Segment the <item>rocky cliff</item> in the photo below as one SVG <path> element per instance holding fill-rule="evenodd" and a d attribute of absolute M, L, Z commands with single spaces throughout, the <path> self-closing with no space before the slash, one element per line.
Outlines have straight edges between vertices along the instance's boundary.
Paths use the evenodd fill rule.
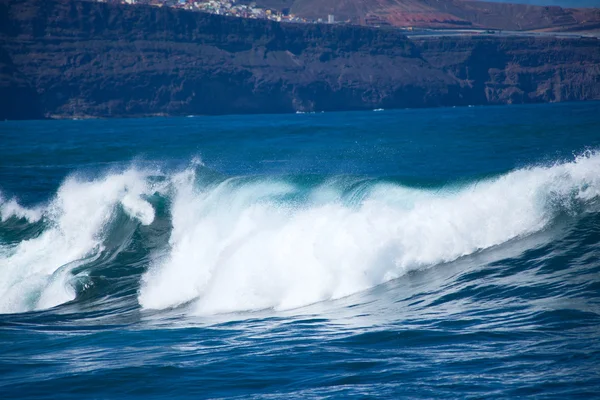
<path fill-rule="evenodd" d="M 461 91 L 471 104 L 511 104 L 574 101 L 600 99 L 600 42 L 596 39 L 580 39 L 530 38 L 519 38 L 439 38 L 414 41 L 420 55 L 433 68 L 442 70 L 460 81 Z"/>
<path fill-rule="evenodd" d="M 230 18 L 163 8 L 140 6 L 121 6 L 71 0 L 0 0 L 0 118 L 99 117 L 241 113 L 264 113 L 489 104 L 600 99 L 600 44 L 596 39 L 462 38 L 436 38 L 411 41 L 398 31 L 349 26 L 283 24 L 265 21 Z"/>

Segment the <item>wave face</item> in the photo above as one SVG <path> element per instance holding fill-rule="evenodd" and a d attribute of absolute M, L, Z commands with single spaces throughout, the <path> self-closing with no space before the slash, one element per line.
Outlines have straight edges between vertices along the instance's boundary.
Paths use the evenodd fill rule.
<path fill-rule="evenodd" d="M 146 225 L 153 223 L 154 211 L 151 205 L 140 197 L 149 190 L 143 174 L 133 169 L 120 174 L 110 174 L 99 180 L 88 182 L 73 177 L 64 182 L 49 205 L 28 209 L 23 207 L 14 199 L 3 202 L 0 207 L 2 224 L 23 218 L 27 223 L 41 223 L 44 229 L 37 235 L 14 244 L 5 245 L 0 248 L 0 268 L 2 272 L 0 280 L 0 312 L 5 314 L 50 308 L 75 299 L 76 293 L 73 284 L 69 283 L 73 276 L 70 271 L 95 260 L 105 249 L 104 243 L 110 233 L 110 224 L 116 217 L 116 212 L 120 209 L 132 219 Z"/>
<path fill-rule="evenodd" d="M 282 116 L 244 116 L 92 121 L 0 122 L 0 393 L 7 398 L 41 399 L 46 398 L 284 398 L 594 398 L 600 391 L 597 369 L 600 345 L 600 151 L 598 104 L 524 107 L 311 114 Z"/>
<path fill-rule="evenodd" d="M 341 298 L 397 278 L 410 270 L 448 262 L 544 229 L 561 213 L 577 212 L 577 208 L 598 196 L 600 156 L 591 154 L 569 163 L 519 170 L 500 177 L 461 186 L 431 190 L 416 189 L 396 184 L 340 177 L 314 185 L 301 185 L 289 179 L 232 178 L 206 186 L 198 186 L 196 171 L 188 171 L 176 177 L 171 211 L 173 228 L 169 241 L 169 254 L 144 275 L 139 301 L 143 308 L 162 309 L 194 301 L 196 313 L 230 312 L 271 308 L 291 309 L 326 300 Z"/>
<path fill-rule="evenodd" d="M 199 315 L 266 309 L 286 310 L 348 296 L 398 278 L 409 271 L 439 265 L 544 230 L 563 215 L 577 216 L 594 205 L 600 193 L 600 154 L 588 153 L 570 162 L 520 169 L 494 178 L 430 189 L 416 188 L 388 181 L 342 176 L 323 179 L 295 177 L 220 177 L 197 161 L 181 172 L 167 173 L 132 168 L 91 180 L 74 176 L 65 181 L 48 205 L 29 208 L 21 207 L 16 199 L 4 200 L 0 208 L 3 224 L 19 221 L 41 226 L 39 234 L 1 248 L 0 313 L 10 313 L 47 309 L 75 299 L 77 286 L 101 257 L 108 260 L 107 253 L 125 249 L 135 227 L 152 225 L 156 217 L 152 199 L 168 202 L 167 218 L 172 228 L 167 242 L 156 245 L 149 268 L 141 277 L 138 301 L 142 308 L 161 310 L 192 304 L 188 312 Z M 116 236 L 125 242 L 107 246 Z M 115 224 L 123 215 L 128 223 Z"/>

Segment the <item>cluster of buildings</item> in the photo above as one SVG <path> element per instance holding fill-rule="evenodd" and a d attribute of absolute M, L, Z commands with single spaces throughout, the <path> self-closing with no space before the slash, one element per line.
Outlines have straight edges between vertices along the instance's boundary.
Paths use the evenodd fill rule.
<path fill-rule="evenodd" d="M 222 15 L 256 19 L 267 19 L 282 22 L 311 23 L 319 23 L 326 22 L 331 24 L 336 23 L 334 16 L 330 14 L 327 19 L 309 20 L 296 16 L 287 12 L 278 11 L 257 7 L 255 3 L 243 4 L 239 4 L 237 0 L 95 0 L 101 2 L 127 4 L 144 4 L 162 7 L 164 6 L 189 10 L 194 11 L 199 11 Z"/>

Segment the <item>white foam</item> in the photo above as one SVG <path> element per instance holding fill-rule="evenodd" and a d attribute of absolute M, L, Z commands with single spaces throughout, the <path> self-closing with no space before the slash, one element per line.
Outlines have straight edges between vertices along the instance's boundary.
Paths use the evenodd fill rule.
<path fill-rule="evenodd" d="M 42 212 L 50 225 L 40 236 L 20 243 L 11 249 L 0 254 L 0 313 L 11 313 L 48 308 L 74 299 L 75 293 L 69 282 L 71 277 L 70 271 L 83 259 L 93 257 L 101 251 L 104 235 L 103 231 L 114 215 L 115 207 L 119 205 L 133 218 L 137 219 L 143 224 L 150 224 L 154 218 L 154 211 L 151 205 L 141 197 L 150 191 L 143 172 L 132 169 L 121 173 L 108 174 L 103 178 L 90 181 L 76 177 L 68 178 L 60 187 L 55 197 Z"/>
<path fill-rule="evenodd" d="M 284 181 L 230 179 L 214 187 L 201 189 L 194 186 L 193 172 L 189 171 L 174 178 L 175 193 L 171 211 L 173 224 L 168 255 L 160 260 L 144 275 L 139 297 L 140 304 L 146 309 L 165 309 L 194 301 L 194 313 L 203 314 L 270 308 L 289 309 L 358 292 L 398 277 L 409 270 L 443 263 L 542 229 L 548 225 L 560 207 L 570 207 L 574 201 L 592 199 L 600 194 L 600 156 L 588 154 L 570 163 L 522 169 L 497 178 L 439 192 L 413 189 L 391 185 L 375 185 L 356 204 L 345 202 L 340 190 L 329 184 L 313 190 L 308 201 L 299 206 L 284 198 L 302 190 Z"/>
<path fill-rule="evenodd" d="M 32 208 L 27 208 L 20 205 L 17 199 L 13 198 L 9 200 L 4 200 L 0 192 L 0 221 L 5 222 L 12 218 L 24 219 L 31 223 L 37 222 L 42 219 L 43 213 L 43 207 L 39 206 Z"/>

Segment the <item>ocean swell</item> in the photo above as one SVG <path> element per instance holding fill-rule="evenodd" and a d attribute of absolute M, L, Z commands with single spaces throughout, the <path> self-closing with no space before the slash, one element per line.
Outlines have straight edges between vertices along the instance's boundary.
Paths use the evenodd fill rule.
<path fill-rule="evenodd" d="M 106 252 L 110 238 L 128 236 L 114 234 L 113 222 L 123 214 L 133 228 L 157 224 L 155 197 L 160 198 L 168 213 L 169 239 L 152 248 L 152 256 L 138 282 L 138 302 L 143 309 L 161 310 L 186 305 L 185 311 L 197 315 L 264 309 L 291 309 L 322 301 L 344 297 L 402 276 L 408 271 L 444 263 L 546 229 L 559 215 L 576 216 L 587 211 L 600 195 L 600 155 L 590 152 L 568 162 L 519 169 L 497 177 L 433 189 L 408 186 L 392 181 L 346 176 L 315 178 L 254 176 L 222 177 L 195 160 L 187 169 L 172 173 L 131 168 L 92 179 L 76 176 L 68 177 L 47 204 L 26 208 L 16 199 L 0 199 L 0 221 L 4 225 L 18 221 L 28 224 L 44 224 L 41 232 L 14 243 L 0 243 L 0 313 L 13 313 L 50 308 L 77 299 L 77 279 L 89 273 L 89 267 Z"/>
<path fill-rule="evenodd" d="M 91 181 L 76 177 L 68 178 L 58 190 L 56 195 L 47 206 L 21 211 L 10 204 L 18 204 L 15 200 L 6 207 L 2 203 L 2 220 L 6 222 L 11 218 L 25 218 L 32 223 L 44 217 L 45 229 L 40 235 L 24 240 L 13 246 L 4 246 L 0 255 L 0 313 L 14 313 L 49 308 L 75 299 L 76 293 L 71 283 L 73 269 L 94 259 L 101 254 L 106 233 L 105 229 L 115 216 L 115 210 L 118 205 L 132 218 L 139 220 L 143 224 L 151 224 L 154 218 L 154 210 L 141 196 L 149 190 L 143 173 L 133 169 L 122 173 L 113 173 L 99 179 Z"/>
<path fill-rule="evenodd" d="M 194 171 L 189 171 L 178 177 L 171 210 L 173 227 L 167 255 L 150 268 L 143 278 L 139 301 L 143 308 L 163 309 L 193 302 L 192 313 L 203 314 L 272 308 L 288 309 L 349 295 L 399 277 L 407 271 L 454 260 L 461 257 L 543 229 L 559 214 L 576 212 L 579 205 L 598 197 L 600 156 L 591 152 L 567 163 L 520 169 L 499 177 L 461 186 L 427 190 L 380 182 L 334 179 L 308 189 L 289 180 L 270 178 L 231 178 L 212 186 L 198 188 Z"/>

